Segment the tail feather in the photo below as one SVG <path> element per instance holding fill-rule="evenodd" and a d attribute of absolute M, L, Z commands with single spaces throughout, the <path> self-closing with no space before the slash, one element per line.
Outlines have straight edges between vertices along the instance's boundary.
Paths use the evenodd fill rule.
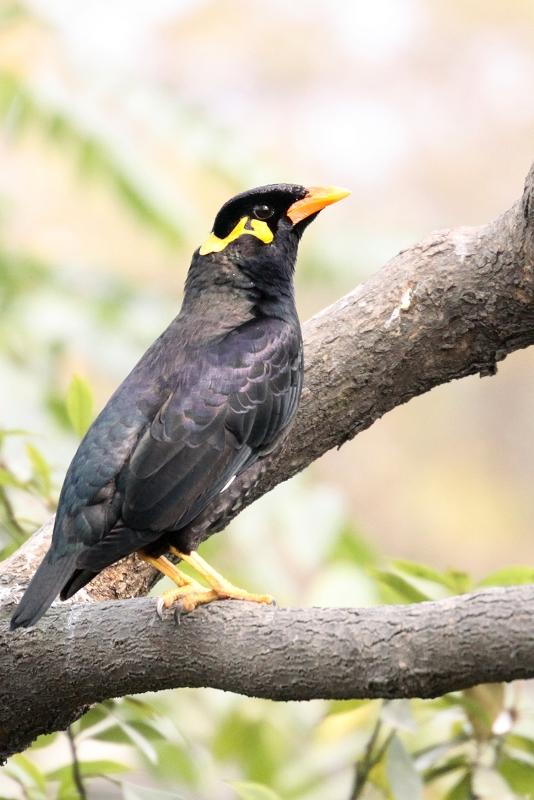
<path fill-rule="evenodd" d="M 69 579 L 75 568 L 75 554 L 70 554 L 51 561 L 49 552 L 38 568 L 27 588 L 11 619 L 10 626 L 11 630 L 21 627 L 28 627 L 35 624 L 47 610 Z"/>
<path fill-rule="evenodd" d="M 65 600 L 69 599 L 95 577 L 98 573 L 97 571 L 93 571 L 82 569 L 76 569 L 63 587 L 60 594 L 60 599 Z"/>

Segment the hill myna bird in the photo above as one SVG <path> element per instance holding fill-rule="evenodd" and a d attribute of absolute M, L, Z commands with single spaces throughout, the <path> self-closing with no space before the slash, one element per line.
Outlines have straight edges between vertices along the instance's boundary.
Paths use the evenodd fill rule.
<path fill-rule="evenodd" d="M 210 236 L 192 257 L 180 313 L 148 350 L 112 396 L 83 439 L 66 474 L 59 501 L 51 545 L 12 617 L 11 628 L 33 626 L 58 595 L 67 600 L 106 567 L 134 552 L 177 583 L 177 589 L 162 595 L 159 610 L 179 601 L 186 612 L 212 600 L 226 598 L 270 602 L 271 597 L 251 594 L 228 583 L 195 552 L 196 543 L 186 529 L 238 475 L 280 445 L 290 426 L 299 404 L 303 373 L 302 337 L 294 300 L 293 275 L 300 236 L 321 209 L 345 197 L 350 192 L 334 187 L 306 188 L 297 184 L 272 184 L 241 193 L 224 204 L 217 215 Z M 167 551 L 193 566 L 209 587 L 185 575 L 162 555 Z"/>

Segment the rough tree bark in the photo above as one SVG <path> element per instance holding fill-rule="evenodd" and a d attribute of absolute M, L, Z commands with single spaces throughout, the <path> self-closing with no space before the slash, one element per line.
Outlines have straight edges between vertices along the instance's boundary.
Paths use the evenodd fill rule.
<path fill-rule="evenodd" d="M 144 595 L 154 579 L 154 572 L 133 558 L 110 569 L 75 603 L 53 608 L 35 630 L 8 632 L 10 610 L 49 541 L 49 524 L 0 567 L 0 759 L 27 746 L 38 733 L 64 728 L 91 703 L 111 696 L 174 686 L 213 686 L 275 699 L 430 696 L 482 682 L 534 676 L 534 635 L 531 630 L 534 587 L 514 587 L 412 606 L 365 609 L 259 609 L 248 604 L 215 604 L 184 619 L 180 626 L 158 620 L 151 600 L 93 604 L 87 601 Z M 297 421 L 282 450 L 265 461 L 262 470 L 245 473 L 221 496 L 218 507 L 195 524 L 203 538 L 222 528 L 251 501 L 304 468 L 332 446 L 340 446 L 394 407 L 442 383 L 474 373 L 494 375 L 497 362 L 511 352 L 534 343 L 534 166 L 528 174 L 522 199 L 495 221 L 483 226 L 438 232 L 392 259 L 379 273 L 304 325 L 306 361 L 305 388 Z M 224 630 L 224 651 L 216 648 Z"/>

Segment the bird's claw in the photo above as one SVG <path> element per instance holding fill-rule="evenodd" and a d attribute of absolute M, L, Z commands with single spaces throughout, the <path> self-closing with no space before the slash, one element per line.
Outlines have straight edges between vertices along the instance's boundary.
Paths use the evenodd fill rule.
<path fill-rule="evenodd" d="M 165 617 L 165 611 L 169 610 L 173 610 L 174 619 L 177 624 L 179 624 L 181 616 L 187 614 L 188 610 L 180 599 L 175 600 L 170 604 L 164 595 L 158 598 L 156 606 L 156 612 L 162 622 Z"/>
<path fill-rule="evenodd" d="M 157 600 L 156 607 L 156 612 L 160 619 L 161 620 L 163 621 L 164 617 L 165 604 L 164 601 L 163 597 L 159 597 Z"/>
<path fill-rule="evenodd" d="M 276 601 L 272 596 L 252 594 L 233 586 L 229 585 L 215 589 L 203 588 L 197 589 L 197 584 L 187 586 L 167 592 L 157 599 L 156 610 L 159 617 L 163 621 L 165 610 L 174 607 L 174 620 L 176 624 L 180 624 L 182 616 L 189 614 L 199 606 L 218 600 L 239 600 L 259 603 L 276 607 Z"/>
<path fill-rule="evenodd" d="M 185 606 L 183 602 L 179 601 L 175 606 L 173 615 L 175 624 L 177 627 L 181 624 L 183 617 L 187 616 L 190 612 Z"/>

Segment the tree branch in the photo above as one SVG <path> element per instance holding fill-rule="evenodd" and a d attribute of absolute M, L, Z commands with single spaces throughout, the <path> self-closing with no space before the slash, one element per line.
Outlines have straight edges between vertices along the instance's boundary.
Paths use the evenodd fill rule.
<path fill-rule="evenodd" d="M 315 698 L 430 697 L 480 683 L 534 677 L 534 585 L 492 589 L 435 602 L 359 609 L 333 608 L 285 609 L 231 601 L 219 602 L 182 617 L 177 626 L 171 612 L 162 622 L 155 612 L 155 598 L 54 606 L 36 628 L 13 633 L 8 631 L 9 606 L 0 607 L 0 673 L 4 678 L 0 692 L 0 755 L 23 747 L 40 732 L 65 728 L 84 706 L 114 696 L 179 687 L 209 686 L 248 695 L 279 700 L 306 700 Z"/>
<path fill-rule="evenodd" d="M 483 593 L 421 606 L 362 610 L 260 610 L 232 604 L 197 611 L 176 630 L 160 624 L 149 601 L 54 608 L 36 630 L 6 633 L 7 610 L 26 582 L 47 545 L 52 524 L 47 525 L 0 567 L 0 667 L 11 676 L 0 689 L 0 757 L 27 745 L 37 733 L 65 727 L 87 703 L 122 693 L 180 685 L 209 685 L 278 699 L 363 696 L 427 696 L 481 682 L 534 676 L 533 643 L 530 628 L 534 590 L 523 587 Z M 281 451 L 242 475 L 193 525 L 199 542 L 223 527 L 250 502 L 300 470 L 333 446 L 340 446 L 392 408 L 444 382 L 475 373 L 494 375 L 497 362 L 513 351 L 534 343 L 534 167 L 527 177 L 522 199 L 496 220 L 484 226 L 439 232 L 393 258 L 378 274 L 304 325 L 306 363 L 305 386 L 297 421 Z M 104 572 L 79 599 L 90 600 L 144 595 L 154 579 L 153 571 L 131 557 Z M 224 625 L 224 651 L 218 638 Z"/>

